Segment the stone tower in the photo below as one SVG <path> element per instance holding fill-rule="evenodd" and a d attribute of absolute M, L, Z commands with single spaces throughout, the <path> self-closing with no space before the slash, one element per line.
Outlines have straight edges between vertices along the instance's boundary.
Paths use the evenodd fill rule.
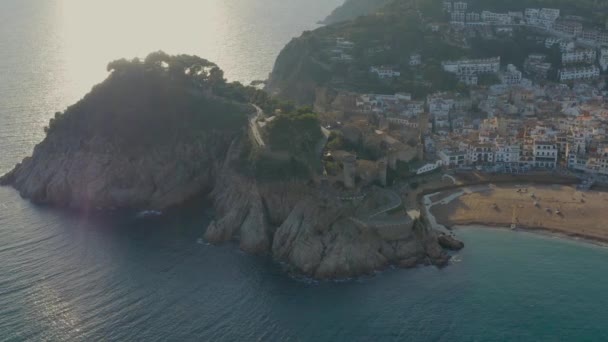
<path fill-rule="evenodd" d="M 347 189 L 352 189 L 355 187 L 356 165 L 356 156 L 352 155 L 348 155 L 343 159 L 344 179 L 344 184 Z"/>
<path fill-rule="evenodd" d="M 379 130 L 385 131 L 389 129 L 389 124 L 388 120 L 384 117 L 383 116 L 380 118 L 379 125 Z"/>
<path fill-rule="evenodd" d="M 382 186 L 387 186 L 387 160 L 385 159 L 381 159 L 378 163 L 378 177 L 380 182 Z"/>
<path fill-rule="evenodd" d="M 424 160 L 424 148 L 425 146 L 424 137 L 421 133 L 418 138 L 417 151 L 417 159 L 421 161 Z"/>
<path fill-rule="evenodd" d="M 429 113 L 425 112 L 421 114 L 420 114 L 418 118 L 418 123 L 419 131 L 422 136 L 426 135 L 429 129 Z"/>

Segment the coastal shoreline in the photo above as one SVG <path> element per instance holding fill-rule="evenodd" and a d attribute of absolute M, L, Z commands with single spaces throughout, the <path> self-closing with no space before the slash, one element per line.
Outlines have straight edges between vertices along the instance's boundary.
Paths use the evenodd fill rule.
<path fill-rule="evenodd" d="M 459 230 L 466 229 L 492 229 L 504 231 L 510 231 L 514 233 L 525 233 L 564 240 L 588 244 L 591 245 L 608 248 L 608 240 L 595 238 L 577 234 L 568 234 L 555 229 L 535 227 L 517 227 L 516 229 L 512 229 L 503 225 L 473 222 L 469 223 L 460 224 L 449 226 L 450 230 L 457 233 Z"/>
<path fill-rule="evenodd" d="M 525 185 L 503 184 L 499 186 L 490 184 L 486 185 L 464 186 L 458 188 L 435 192 L 422 196 L 423 207 L 430 223 L 437 231 L 452 232 L 462 227 L 484 227 L 528 232 L 585 242 L 604 247 L 608 246 L 608 226 L 604 229 L 597 223 L 588 229 L 589 217 L 595 216 L 574 211 L 582 206 L 586 210 L 601 212 L 602 207 L 608 208 L 604 203 L 608 203 L 608 193 L 599 191 L 581 192 L 569 186 L 557 185 L 550 186 L 546 185 L 530 184 Z M 561 208 L 566 207 L 567 215 L 549 213 L 536 203 L 531 209 L 530 201 L 523 193 L 519 193 L 520 199 L 514 201 L 508 191 L 516 192 L 520 188 L 530 189 L 541 192 L 552 205 Z M 508 206 L 514 212 L 514 223 L 505 222 L 505 213 L 496 209 L 496 213 L 489 211 L 495 209 L 481 209 L 490 202 L 498 208 Z M 574 193 L 584 199 L 579 203 L 563 200 L 571 197 Z M 516 211 L 526 216 L 521 220 L 515 216 Z M 561 222 L 556 224 L 555 215 L 559 215 Z M 510 224 L 515 224 L 516 228 L 512 229 Z M 557 201 L 558 198 L 564 202 Z M 541 224 L 532 224 L 536 222 Z"/>

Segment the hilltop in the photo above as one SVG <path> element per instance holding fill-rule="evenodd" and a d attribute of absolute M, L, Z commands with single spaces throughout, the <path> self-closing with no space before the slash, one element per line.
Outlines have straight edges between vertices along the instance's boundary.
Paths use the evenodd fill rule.
<path fill-rule="evenodd" d="M 373 9 L 366 15 L 352 17 L 346 21 L 333 21 L 330 25 L 306 32 L 286 45 L 278 57 L 268 82 L 267 90 L 282 99 L 288 99 L 301 104 L 313 105 L 317 99 L 317 90 L 336 89 L 350 92 L 392 94 L 400 92 L 407 92 L 418 98 L 440 91 L 453 91 L 466 93 L 470 87 L 445 69 L 441 63 L 456 60 L 500 57 L 500 67 L 512 64 L 522 71 L 526 58 L 531 54 L 545 54 L 553 66 L 549 74 L 551 80 L 555 80 L 561 64 L 561 53 L 554 48 L 547 48 L 533 39 L 542 40 L 551 35 L 528 25 L 511 25 L 498 29 L 477 17 L 478 25 L 464 26 L 464 11 L 461 19 L 451 18 L 440 0 L 392 0 Z M 475 0 L 465 2 L 468 7 L 467 14 L 479 16 L 484 11 L 488 13 L 513 11 L 515 17 L 520 13 L 523 19 L 525 9 L 549 7 L 561 10 L 560 20 L 576 20 L 592 33 L 606 23 L 607 3 L 592 1 L 575 2 L 562 0 L 524 0 L 512 2 Z M 495 77 L 481 77 L 478 85 L 490 85 L 497 82 Z M 462 26 L 454 25 L 454 20 L 462 20 Z"/>
<path fill-rule="evenodd" d="M 27 158 L 1 179 L 3 184 L 11 184 L 20 191 L 22 196 L 37 202 L 84 209 L 134 208 L 161 209 L 181 202 L 212 186 L 213 165 L 225 154 L 233 138 L 241 134 L 248 114 L 255 110 L 248 103 L 247 97 L 254 93 L 234 84 L 225 83 L 222 70 L 213 63 L 195 56 L 171 56 L 159 52 L 151 54 L 144 60 L 117 60 L 108 65 L 109 76 L 81 100 L 64 111 L 56 113 L 46 128 L 46 138 L 36 146 L 32 156 Z"/>

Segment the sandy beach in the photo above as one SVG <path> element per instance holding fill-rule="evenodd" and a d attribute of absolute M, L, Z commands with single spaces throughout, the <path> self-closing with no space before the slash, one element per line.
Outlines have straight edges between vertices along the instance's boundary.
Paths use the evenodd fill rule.
<path fill-rule="evenodd" d="M 520 185 L 485 185 L 466 187 L 436 194 L 427 195 L 424 199 L 432 223 L 449 227 L 468 225 L 481 225 L 510 228 L 513 224 L 517 229 L 539 230 L 608 243 L 608 192 L 578 191 L 575 187 L 558 185 L 551 186 L 527 185 Z"/>

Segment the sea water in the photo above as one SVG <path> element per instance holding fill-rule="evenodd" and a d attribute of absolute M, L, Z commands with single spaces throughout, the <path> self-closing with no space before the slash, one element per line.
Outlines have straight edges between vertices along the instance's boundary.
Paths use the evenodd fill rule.
<path fill-rule="evenodd" d="M 608 341 L 608 294 L 608 251 L 600 246 L 532 234 L 485 228 L 458 229 L 457 234 L 467 246 L 454 256 L 452 264 L 447 268 L 421 267 L 411 270 L 388 269 L 373 276 L 342 282 L 320 282 L 291 278 L 270 258 L 245 255 L 234 245 L 210 246 L 200 240 L 211 213 L 199 202 L 159 217 L 140 218 L 121 215 L 78 214 L 31 205 L 10 188 L 0 188 L 0 341 L 456 341 Z M 216 0 L 159 2 L 127 0 L 2 0 L 0 4 L 0 173 L 9 170 L 43 138 L 43 128 L 55 111 L 63 110 L 105 77 L 105 64 L 113 58 L 143 56 L 152 50 L 198 54 L 221 65 L 229 79 L 247 82 L 265 77 L 282 46 L 302 31 L 311 28 L 342 1 L 314 0 Z"/>

